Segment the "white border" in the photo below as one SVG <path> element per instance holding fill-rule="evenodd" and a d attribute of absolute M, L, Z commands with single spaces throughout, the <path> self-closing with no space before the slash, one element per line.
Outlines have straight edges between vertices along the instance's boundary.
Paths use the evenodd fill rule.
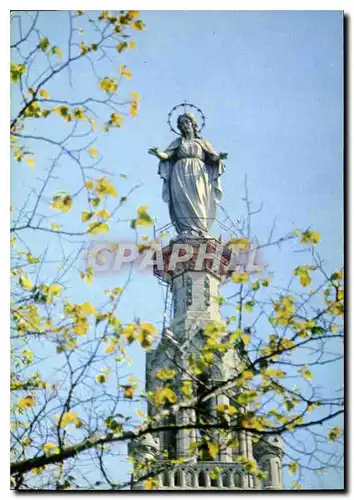
<path fill-rule="evenodd" d="M 0 290 L 0 306 L 2 357 L 0 365 L 0 374 L 2 402 L 0 416 L 0 422 L 3 435 L 1 451 L 0 476 L 1 498 L 13 498 L 14 492 L 9 491 L 9 459 L 8 446 L 4 444 L 9 442 L 9 424 L 8 420 L 9 410 L 8 384 L 9 368 L 9 343 L 8 339 L 9 325 L 9 314 L 8 310 L 9 292 L 8 266 L 9 260 L 9 246 L 8 242 L 9 226 L 8 208 L 10 204 L 10 170 L 2 166 L 1 171 L 1 184 L 3 188 L 1 195 L 1 222 L 0 269 L 2 278 Z M 122 2 L 119 8 L 130 8 L 144 10 L 343 10 L 349 17 L 353 10 L 353 2 L 296 0 L 296 2 L 273 1 L 263 2 L 251 0 L 241 1 L 219 0 L 215 2 L 183 0 L 166 2 L 149 0 L 144 2 Z M 34 8 L 23 0 L 12 0 L 11 3 L 5 0 L 2 4 L 1 27 L 0 32 L 2 40 L 0 45 L 2 66 L 6 76 L 9 66 L 9 51 L 8 46 L 10 37 L 9 22 L 9 10 L 28 10 Z M 3 103 L 6 107 L 6 113 L 2 112 L 1 135 L 3 157 L 8 158 L 8 122 L 10 115 L 8 77 L 4 76 L 0 81 L 2 89 Z M 352 66 L 352 55 L 350 35 L 350 26 L 348 26 L 348 52 L 347 56 L 348 94 L 347 111 L 351 119 L 352 103 L 349 98 L 352 94 L 352 82 L 349 77 Z M 349 193 L 353 193 L 353 176 L 348 175 L 352 163 L 348 150 L 347 178 L 349 185 L 347 193 L 348 199 L 348 227 L 353 211 L 353 204 Z M 46 10 L 50 7 L 60 10 L 71 10 L 72 2 L 62 0 L 58 6 L 39 0 L 35 4 L 36 9 Z M 349 363 L 351 353 L 347 352 L 349 373 L 347 382 L 348 394 L 347 401 L 353 401 L 353 362 Z M 98 10 L 98 2 L 87 1 L 78 3 L 79 8 L 89 10 Z M 347 148 L 354 142 L 352 127 L 348 127 L 347 134 Z M 117 1 L 105 0 L 104 9 L 117 9 Z M 354 311 L 354 293 L 347 303 L 347 310 Z M 352 233 L 347 235 L 347 246 L 353 247 Z M 74 498 L 83 499 L 87 497 L 87 493 L 80 494 L 76 493 Z M 348 456 L 353 456 L 352 441 L 348 446 Z M 101 493 L 90 494 L 90 499 L 101 498 Z M 259 494 L 249 494 L 248 498 L 259 498 Z M 184 494 L 182 498 L 192 497 L 196 493 Z M 31 498 L 41 498 L 41 494 L 31 494 Z M 352 275 L 347 289 L 352 290 Z M 287 493 L 279 493 L 276 498 L 283 498 Z M 305 498 L 312 493 L 302 493 L 300 498 Z M 268 496 L 272 494 L 263 492 L 262 496 Z M 159 494 L 159 499 L 168 495 Z M 348 251 L 347 260 L 349 261 L 351 256 Z M 348 324 L 346 334 L 350 336 Z M 347 430 L 352 426 L 347 422 Z M 346 346 L 349 350 L 349 339 Z M 124 496 L 123 492 L 116 493 Z M 350 474 L 347 478 L 349 484 Z M 353 19 L 349 19 L 350 25 Z M 204 494 L 197 492 L 199 496 Z"/>

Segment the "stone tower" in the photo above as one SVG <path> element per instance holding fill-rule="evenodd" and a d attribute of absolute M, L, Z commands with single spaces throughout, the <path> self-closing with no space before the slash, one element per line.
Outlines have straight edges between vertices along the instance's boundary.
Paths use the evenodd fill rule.
<path fill-rule="evenodd" d="M 189 378 L 187 367 L 190 356 L 198 353 L 204 342 L 203 330 L 210 321 L 223 324 L 217 299 L 221 283 L 229 274 L 227 269 L 232 254 L 225 245 L 220 253 L 220 243 L 212 238 L 185 239 L 178 237 L 162 250 L 163 269 L 154 268 L 154 274 L 168 286 L 171 294 L 173 313 L 171 323 L 164 328 L 160 341 L 154 350 L 147 353 L 146 360 L 146 391 L 155 391 L 160 382 L 155 376 L 155 372 L 159 369 L 167 367 L 177 371 L 173 386 L 179 401 L 184 397 L 181 388 L 188 382 L 192 388 L 193 396 L 198 396 L 199 386 Z M 210 456 L 207 450 L 201 454 L 193 454 L 193 444 L 201 437 L 201 432 L 195 428 L 162 431 L 157 435 L 148 434 L 129 444 L 129 453 L 139 461 L 153 458 L 155 462 L 153 476 L 156 481 L 156 490 L 246 490 L 259 489 L 270 490 L 282 488 L 281 463 L 283 454 L 281 439 L 277 437 L 260 441 L 254 447 L 250 435 L 244 431 L 237 433 L 226 433 L 217 438 L 219 446 L 216 456 Z M 214 387 L 236 375 L 243 354 L 234 349 L 215 355 L 207 380 L 203 380 L 204 388 L 210 384 Z M 199 421 L 199 412 L 206 412 L 210 415 L 216 415 L 216 405 L 228 404 L 231 394 L 225 393 L 209 398 L 202 408 L 195 407 L 180 410 L 168 419 L 163 420 L 161 424 L 184 425 Z M 171 256 L 180 243 L 187 243 L 193 247 L 193 257 L 178 263 L 171 269 Z M 256 460 L 260 468 L 267 473 L 267 478 L 261 481 L 245 469 L 237 458 L 241 455 L 247 459 Z M 166 456 L 173 459 L 183 459 L 183 463 L 172 467 L 166 462 Z M 137 483 L 138 472 L 131 489 L 144 489 L 143 481 Z M 148 416 L 153 417 L 156 413 L 152 404 L 148 406 Z M 235 437 L 238 446 L 229 447 L 226 445 Z"/>

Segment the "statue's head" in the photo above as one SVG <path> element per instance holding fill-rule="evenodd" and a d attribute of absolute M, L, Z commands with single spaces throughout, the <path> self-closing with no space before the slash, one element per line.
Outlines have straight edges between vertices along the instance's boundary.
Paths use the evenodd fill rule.
<path fill-rule="evenodd" d="M 190 113 L 185 113 L 178 116 L 177 123 L 178 128 L 183 136 L 187 133 L 189 132 L 187 131 L 192 132 L 192 133 L 194 137 L 198 137 L 198 126 L 195 116 Z"/>

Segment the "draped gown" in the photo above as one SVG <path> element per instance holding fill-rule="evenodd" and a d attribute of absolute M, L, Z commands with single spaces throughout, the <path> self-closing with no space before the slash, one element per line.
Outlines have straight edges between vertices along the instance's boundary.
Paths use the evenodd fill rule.
<path fill-rule="evenodd" d="M 168 160 L 161 160 L 159 166 L 159 173 L 163 180 L 163 200 L 168 204 L 171 221 L 178 233 L 196 233 L 200 235 L 207 235 L 215 217 L 216 207 L 222 196 L 222 190 L 220 182 L 220 177 L 224 171 L 224 166 L 215 151 L 207 140 L 198 138 L 189 140 L 182 138 L 175 141 L 167 148 Z"/>

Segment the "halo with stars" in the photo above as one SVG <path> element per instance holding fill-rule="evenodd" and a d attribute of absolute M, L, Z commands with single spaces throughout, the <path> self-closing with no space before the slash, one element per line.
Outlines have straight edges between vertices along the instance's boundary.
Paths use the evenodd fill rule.
<path fill-rule="evenodd" d="M 200 133 L 204 127 L 205 125 L 206 118 L 201 109 L 193 104 L 189 103 L 186 102 L 186 101 L 173 107 L 169 113 L 167 122 L 169 126 L 171 131 L 178 135 L 181 135 L 181 133 L 173 127 L 172 122 L 176 120 L 175 119 L 174 116 L 177 111 L 179 108 L 183 108 L 183 113 L 189 113 L 193 114 L 198 113 L 201 119 L 201 124 L 199 128 L 198 129 L 198 133 Z"/>

